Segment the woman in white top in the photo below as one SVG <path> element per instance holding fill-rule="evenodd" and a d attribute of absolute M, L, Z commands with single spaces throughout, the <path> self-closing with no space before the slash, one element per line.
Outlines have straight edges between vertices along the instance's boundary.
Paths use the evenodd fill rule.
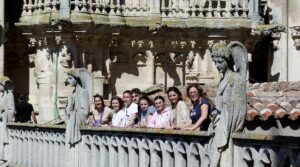
<path fill-rule="evenodd" d="M 124 104 L 123 100 L 119 97 L 118 96 L 114 96 L 113 98 L 112 96 L 111 103 L 111 107 L 114 111 L 114 113 L 112 119 L 112 126 L 115 127 L 125 127 L 126 123 L 126 114 L 124 108 Z"/>

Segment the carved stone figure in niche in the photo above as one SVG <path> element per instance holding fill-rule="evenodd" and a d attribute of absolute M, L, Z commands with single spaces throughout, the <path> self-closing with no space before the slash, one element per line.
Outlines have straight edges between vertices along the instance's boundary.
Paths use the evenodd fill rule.
<path fill-rule="evenodd" d="M 50 59 L 50 54 L 48 53 L 48 49 L 41 49 L 40 51 L 39 49 L 35 55 L 34 59 L 35 67 L 35 76 L 39 76 L 38 75 L 43 73 L 45 72 L 49 72 L 49 69 L 51 69 L 52 63 Z"/>
<path fill-rule="evenodd" d="M 105 63 L 107 71 L 107 80 L 109 81 L 111 78 L 111 74 L 112 64 L 117 62 L 118 60 L 118 56 L 115 54 L 111 54 L 108 59 L 107 59 Z"/>
<path fill-rule="evenodd" d="M 71 145 L 78 143 L 81 139 L 80 128 L 80 126 L 85 125 L 86 121 L 88 117 L 89 109 L 92 100 L 93 84 L 93 79 L 92 74 L 85 69 L 81 68 L 79 69 L 75 69 L 71 70 L 67 73 L 68 75 L 67 81 L 71 86 L 75 87 L 75 88 L 71 96 L 69 96 L 66 109 L 66 142 Z"/>
<path fill-rule="evenodd" d="M 246 115 L 246 90 L 247 56 L 247 52 L 244 46 L 238 42 L 232 42 L 226 46 L 224 43 L 217 43 L 213 46 L 212 51 L 212 57 L 219 72 L 221 76 L 221 79 L 218 86 L 217 95 L 215 99 L 216 110 L 211 113 L 212 121 L 209 132 L 211 134 L 211 138 L 208 146 L 208 150 L 210 167 L 217 167 L 221 166 L 231 167 L 235 165 L 233 161 L 233 142 L 231 136 L 232 133 L 238 132 L 243 129 L 244 122 Z"/>
<path fill-rule="evenodd" d="M 6 160 L 6 153 L 7 155 L 6 149 L 8 145 L 8 137 L 9 139 L 8 132 L 6 126 L 8 122 L 12 121 L 14 114 L 15 111 L 14 96 L 12 92 L 13 90 L 13 83 L 8 77 L 4 76 L 3 76 L 1 77 L 0 78 L 0 90 L 1 94 L 0 101 L 0 160 Z"/>
<path fill-rule="evenodd" d="M 138 53 L 133 56 L 133 61 L 138 65 L 145 65 L 147 60 L 147 56 L 143 53 L 140 52 Z"/>
<path fill-rule="evenodd" d="M 195 55 L 193 54 L 188 54 L 186 62 L 186 68 L 191 71 L 194 67 L 194 63 Z"/>
<path fill-rule="evenodd" d="M 70 68 L 72 66 L 71 61 L 72 59 L 71 54 L 68 50 L 66 46 L 67 45 L 64 45 L 61 50 L 59 58 L 59 63 L 65 68 Z"/>

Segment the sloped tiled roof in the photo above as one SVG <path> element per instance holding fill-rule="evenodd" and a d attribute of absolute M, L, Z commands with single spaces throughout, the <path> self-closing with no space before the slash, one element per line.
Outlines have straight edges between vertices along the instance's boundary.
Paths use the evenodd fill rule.
<path fill-rule="evenodd" d="M 272 115 L 276 118 L 282 118 L 286 116 L 292 120 L 296 120 L 300 115 L 300 81 L 298 82 L 281 82 L 265 83 L 261 83 L 249 84 L 247 87 L 247 121 L 252 121 L 255 117 L 259 117 L 262 120 L 268 120 Z"/>

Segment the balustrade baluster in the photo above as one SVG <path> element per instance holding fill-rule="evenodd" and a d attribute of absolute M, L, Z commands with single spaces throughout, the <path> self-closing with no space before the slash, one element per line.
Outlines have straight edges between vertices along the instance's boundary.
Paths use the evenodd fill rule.
<path fill-rule="evenodd" d="M 239 4 L 240 6 L 239 2 L 236 2 L 235 6 L 234 4 L 233 15 L 235 17 L 239 17 L 239 11 L 240 9 Z"/>
<path fill-rule="evenodd" d="M 133 4 L 132 0 L 125 0 L 125 6 L 124 15 L 128 16 L 132 16 L 132 10 L 133 6 L 132 8 Z"/>
<path fill-rule="evenodd" d="M 206 17 L 204 15 L 204 6 L 206 1 L 200 0 L 198 0 L 198 3 L 197 3 L 199 7 L 199 8 L 198 12 L 199 11 L 198 17 L 202 18 Z"/>
<path fill-rule="evenodd" d="M 25 130 L 24 134 L 24 138 L 23 143 L 24 147 L 22 148 L 24 148 L 22 161 L 24 161 L 21 163 L 25 166 L 29 166 L 28 164 L 29 154 L 30 156 L 29 151 L 29 147 L 28 147 L 29 145 L 27 133 Z"/>
<path fill-rule="evenodd" d="M 243 0 L 242 10 L 243 14 L 242 12 L 242 17 L 247 18 L 248 4 L 248 0 Z"/>
<path fill-rule="evenodd" d="M 208 0 L 208 6 L 206 16 L 207 18 L 211 18 L 212 16 L 213 11 L 212 6 L 212 0 Z"/>
<path fill-rule="evenodd" d="M 112 0 L 111 2 L 110 0 L 109 6 L 110 10 L 109 15 L 115 15 L 116 14 L 115 11 L 115 5 L 114 0 Z"/>
<path fill-rule="evenodd" d="M 44 11 L 43 10 L 44 5 L 42 0 L 36 0 L 38 1 L 37 8 L 37 12 L 35 13 L 40 14 Z"/>
<path fill-rule="evenodd" d="M 214 17 L 219 18 L 221 17 L 221 4 L 220 0 L 217 0 L 217 6 L 214 10 Z"/>
<path fill-rule="evenodd" d="M 67 150 L 65 144 L 65 136 L 63 133 L 61 136 L 60 134 L 59 140 L 60 138 L 59 142 L 60 141 L 59 149 L 60 153 L 61 156 L 59 157 L 60 167 L 65 167 L 66 165 L 66 161 L 67 161 L 66 157 L 68 156 L 66 156 Z"/>
<path fill-rule="evenodd" d="M 28 151 L 27 155 L 28 153 L 27 162 L 27 166 L 29 167 L 33 167 L 32 161 L 33 159 L 32 160 L 33 154 L 33 143 L 32 136 L 33 138 L 32 133 L 28 132 Z"/>
<path fill-rule="evenodd" d="M 57 11 L 58 10 L 57 5 L 58 4 L 60 4 L 56 1 L 58 0 L 52 0 L 52 11 Z"/>
<path fill-rule="evenodd" d="M 127 144 L 128 153 L 128 157 L 129 167 L 138 167 L 139 165 L 139 154 L 138 150 L 139 148 L 139 144 L 138 146 L 139 141 L 138 139 L 132 138 L 131 139 L 127 137 L 125 140 L 126 140 Z"/>
<path fill-rule="evenodd" d="M 99 0 L 95 0 L 95 4 L 93 5 L 95 8 L 95 9 L 94 13 L 98 14 L 102 13 L 101 10 L 101 1 Z"/>
<path fill-rule="evenodd" d="M 40 149 L 41 145 L 40 144 L 40 140 L 37 133 L 34 135 L 36 135 L 34 141 L 34 147 L 33 145 L 34 151 L 34 160 L 33 158 L 34 166 L 32 167 L 39 167 L 40 163 L 38 162 L 41 162 L 40 156 L 41 152 L 40 154 Z"/>
<path fill-rule="evenodd" d="M 33 0 L 32 3 L 32 14 L 34 15 L 39 13 L 39 0 Z"/>
<path fill-rule="evenodd" d="M 29 0 L 28 3 L 29 1 L 28 6 L 28 15 L 32 15 L 33 13 L 33 0 Z"/>
<path fill-rule="evenodd" d="M 49 12 L 51 11 L 51 4 L 50 0 L 45 0 L 44 3 L 44 11 Z"/>
<path fill-rule="evenodd" d="M 74 11 L 79 12 L 80 11 L 79 8 L 79 0 L 75 0 L 74 3 L 74 7 L 75 5 Z"/>
<path fill-rule="evenodd" d="M 154 141 L 153 142 L 151 146 L 150 154 L 150 158 L 151 162 L 150 163 L 150 167 L 155 167 L 164 165 L 162 163 L 163 158 L 162 155 L 162 151 L 161 147 L 162 148 L 160 143 L 163 143 L 161 142 L 160 142 L 156 140 Z"/>
<path fill-rule="evenodd" d="M 27 10 L 28 7 L 27 0 L 23 0 L 23 3 L 22 12 L 21 16 L 25 16 L 29 14 L 27 12 L 28 8 Z"/>
<path fill-rule="evenodd" d="M 87 12 L 87 1 L 85 0 L 81 0 L 81 3 L 82 7 L 80 11 L 83 12 Z"/>
<path fill-rule="evenodd" d="M 117 4 L 115 5 L 117 6 L 116 11 L 116 15 L 121 15 L 121 6 L 120 1 L 122 0 L 116 0 Z"/>
<path fill-rule="evenodd" d="M 225 13 L 226 11 L 225 17 L 227 18 L 231 18 L 232 16 L 231 12 L 232 10 L 232 5 L 231 0 L 227 0 L 226 2 L 226 6 L 225 9 L 226 7 L 225 11 L 226 9 Z"/>
<path fill-rule="evenodd" d="M 161 7 L 162 17 L 166 17 L 166 8 L 165 4 L 166 2 L 165 1 L 167 0 L 161 0 Z"/>
<path fill-rule="evenodd" d="M 111 137 L 109 143 L 109 167 L 117 167 L 118 165 L 118 147 L 116 141 L 115 142 L 114 137 Z M 122 163 L 121 161 L 120 163 Z"/>

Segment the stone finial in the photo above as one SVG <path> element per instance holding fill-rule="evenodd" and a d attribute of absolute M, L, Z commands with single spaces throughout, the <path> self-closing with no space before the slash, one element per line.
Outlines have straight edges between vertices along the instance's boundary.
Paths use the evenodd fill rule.
<path fill-rule="evenodd" d="M 294 41 L 294 45 L 298 51 L 299 49 L 300 51 L 300 26 L 295 26 L 290 29 L 292 29 L 291 32 L 292 37 Z"/>

